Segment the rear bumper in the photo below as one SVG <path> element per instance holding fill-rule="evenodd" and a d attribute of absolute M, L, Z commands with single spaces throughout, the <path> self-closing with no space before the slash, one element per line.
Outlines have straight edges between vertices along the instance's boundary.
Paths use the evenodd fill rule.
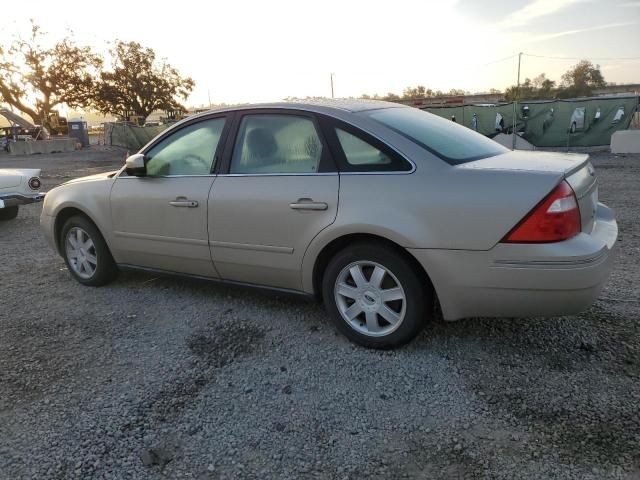
<path fill-rule="evenodd" d="M 0 209 L 10 207 L 27 204 L 38 202 L 42 201 L 46 195 L 43 193 L 37 193 L 25 195 L 26 194 L 17 193 L 13 193 L 6 193 L 0 194 Z"/>
<path fill-rule="evenodd" d="M 488 251 L 409 249 L 431 277 L 442 308 L 444 318 L 448 320 L 479 316 L 494 317 L 518 317 L 562 315 L 578 313 L 589 307 L 599 295 L 609 275 L 614 257 L 618 228 L 612 211 L 603 204 L 598 204 L 595 226 L 591 234 L 581 233 L 568 241 L 546 244 L 499 244 Z"/>

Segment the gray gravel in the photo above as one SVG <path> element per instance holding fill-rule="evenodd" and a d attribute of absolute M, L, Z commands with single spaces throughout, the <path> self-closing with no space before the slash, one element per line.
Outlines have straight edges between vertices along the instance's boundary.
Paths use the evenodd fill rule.
<path fill-rule="evenodd" d="M 390 352 L 369 351 L 352 345 L 334 331 L 321 306 L 301 299 L 197 282 L 123 272 L 114 284 L 97 289 L 82 287 L 70 278 L 63 262 L 46 245 L 38 227 L 39 204 L 22 208 L 17 220 L 0 224 L 0 478 L 186 478 L 209 479 L 244 478 L 329 478 L 334 479 L 389 478 L 573 478 L 577 479 L 640 478 L 640 350 L 638 318 L 640 313 L 640 157 L 592 153 L 601 180 L 601 198 L 616 210 L 620 228 L 619 256 L 609 284 L 599 301 L 583 315 L 545 319 L 476 319 L 450 323 L 435 320 L 418 339 L 405 348 Z M 42 167 L 45 189 L 73 177 L 116 168 L 122 162 L 123 151 L 96 149 L 85 152 L 21 158 L 0 155 L 0 168 L 21 165 Z"/>

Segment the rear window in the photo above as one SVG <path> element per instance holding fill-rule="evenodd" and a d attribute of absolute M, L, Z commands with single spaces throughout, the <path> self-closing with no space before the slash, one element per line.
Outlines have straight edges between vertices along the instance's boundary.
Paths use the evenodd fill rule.
<path fill-rule="evenodd" d="M 474 131 L 454 122 L 415 108 L 388 108 L 364 112 L 366 115 L 406 137 L 435 154 L 451 165 L 456 165 L 505 153 L 508 149 L 488 138 Z"/>

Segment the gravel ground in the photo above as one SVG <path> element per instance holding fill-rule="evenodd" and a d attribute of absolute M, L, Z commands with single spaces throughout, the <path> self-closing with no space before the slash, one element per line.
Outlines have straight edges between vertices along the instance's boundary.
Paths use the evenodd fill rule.
<path fill-rule="evenodd" d="M 609 285 L 592 308 L 582 315 L 547 319 L 473 319 L 451 323 L 436 320 L 409 346 L 392 352 L 370 351 L 354 346 L 336 333 L 320 305 L 293 297 L 134 273 L 123 273 L 115 283 L 98 289 L 83 287 L 71 279 L 62 260 L 46 244 L 37 226 L 41 205 L 24 206 L 16 220 L 0 226 L 0 478 L 185 478 L 208 479 L 245 478 L 329 478 L 333 479 L 446 478 L 573 478 L 577 479 L 640 478 L 640 348 L 638 319 L 640 312 L 640 157 L 591 153 L 601 181 L 601 199 L 616 210 L 620 229 L 619 254 Z M 24 158 L 0 155 L 0 167 L 23 165 L 42 167 L 45 190 L 72 177 L 113 169 L 122 163 L 123 151 L 100 150 Z"/>

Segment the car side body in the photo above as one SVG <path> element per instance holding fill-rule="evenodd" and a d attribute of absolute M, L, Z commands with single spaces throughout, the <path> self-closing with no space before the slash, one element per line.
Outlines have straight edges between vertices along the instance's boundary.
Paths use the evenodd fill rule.
<path fill-rule="evenodd" d="M 204 175 L 128 176 L 125 170 L 74 180 L 52 190 L 46 197 L 40 223 L 50 244 L 63 254 L 61 231 L 66 219 L 78 214 L 86 216 L 100 231 L 116 264 L 122 267 L 133 267 L 261 286 L 321 296 L 323 276 L 332 257 L 354 242 L 375 242 L 399 253 L 434 292 L 446 320 L 480 316 L 528 316 L 570 314 L 584 310 L 595 300 L 609 275 L 618 228 L 611 210 L 597 201 L 597 179 L 586 155 L 510 151 L 458 164 L 444 161 L 442 156 L 399 131 L 375 119 L 376 111 L 412 108 L 384 102 L 322 101 L 313 103 L 283 103 L 218 110 L 188 118 L 160 135 L 139 152 L 145 157 L 174 134 L 200 122 L 224 119 L 212 170 Z M 311 145 L 307 150 L 323 152 L 316 171 L 280 173 L 244 172 L 231 164 L 243 139 L 242 123 L 258 116 L 306 117 L 314 126 L 322 145 Z M 540 243 L 504 242 L 505 237 L 562 181 L 572 187 L 581 213 L 581 231 L 565 241 Z M 334 133 L 347 132 L 366 142 L 399 167 L 396 171 L 376 165 L 369 169 L 345 163 L 346 156 Z"/>
<path fill-rule="evenodd" d="M 17 215 L 19 206 L 32 203 L 39 202 L 44 198 L 44 194 L 40 193 L 41 182 L 39 177 L 40 175 L 40 169 L 21 169 L 13 168 L 11 169 L 0 169 L 0 220 L 8 220 L 13 218 Z"/>

